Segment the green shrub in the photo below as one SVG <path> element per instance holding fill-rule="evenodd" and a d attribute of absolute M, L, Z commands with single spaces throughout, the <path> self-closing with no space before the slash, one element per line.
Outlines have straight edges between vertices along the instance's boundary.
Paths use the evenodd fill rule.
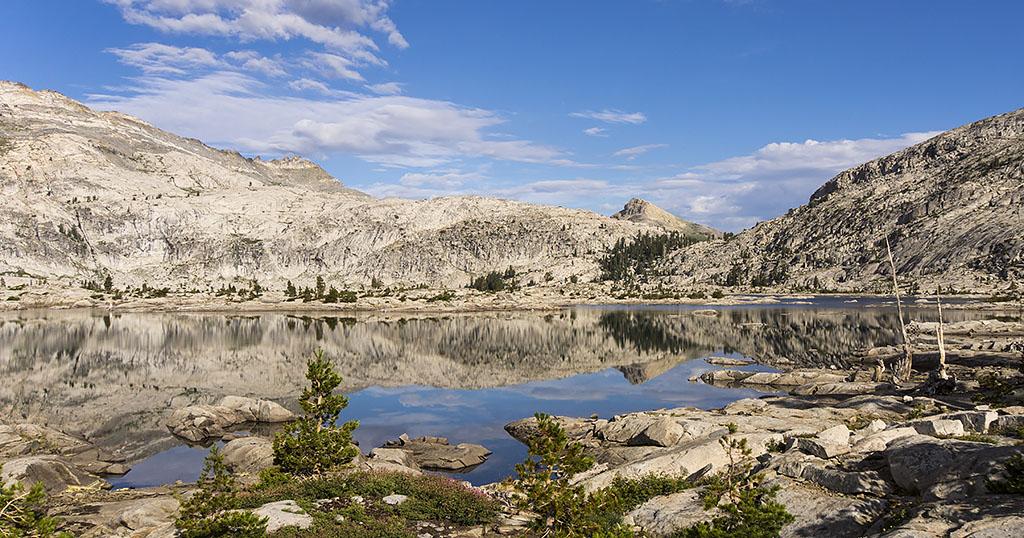
<path fill-rule="evenodd" d="M 751 466 L 748 461 L 751 454 L 746 438 L 737 439 L 733 436 L 737 430 L 736 425 L 729 423 L 729 436 L 723 436 L 719 441 L 729 458 L 728 466 L 720 473 L 705 482 L 704 501 L 705 510 L 717 507 L 723 514 L 708 522 L 703 522 L 675 532 L 672 537 L 685 538 L 777 538 L 783 526 L 795 519 L 775 498 L 779 486 L 767 487 L 763 485 L 763 475 L 751 474 Z"/>
<path fill-rule="evenodd" d="M 985 483 L 987 488 L 993 493 L 1016 494 L 1024 494 L 1024 455 L 1016 455 L 1007 460 L 1004 464 L 1006 480 L 994 480 L 986 479 Z"/>
<path fill-rule="evenodd" d="M 220 537 L 243 538 L 256 538 L 265 536 L 267 519 L 258 517 L 246 510 L 237 510 L 238 504 L 233 478 L 228 471 L 216 446 L 213 446 L 205 461 L 204 469 L 197 482 L 199 489 L 191 498 L 181 504 L 179 517 L 175 522 L 175 527 L 181 530 L 183 538 L 213 538 Z"/>
<path fill-rule="evenodd" d="M 724 293 L 720 290 L 716 290 L 711 294 L 712 298 L 719 299 L 724 298 Z"/>
<path fill-rule="evenodd" d="M 38 482 L 26 491 L 21 483 L 17 483 L 7 486 L 0 482 L 0 536 L 13 538 L 30 537 L 47 537 L 72 538 L 72 534 L 64 533 L 56 533 L 57 520 L 46 516 L 43 506 L 45 495 L 42 482 Z"/>
<path fill-rule="evenodd" d="M 994 373 L 990 373 L 978 377 L 979 387 L 976 393 L 971 395 L 972 402 L 988 404 L 995 408 L 1005 407 L 1010 404 L 1009 397 L 1013 392 L 1013 387 L 1007 382 Z"/>
<path fill-rule="evenodd" d="M 323 358 L 323 350 L 316 350 L 314 359 L 307 360 L 307 378 L 310 382 L 310 387 L 304 390 L 298 401 L 306 414 L 296 421 L 285 424 L 282 431 L 276 435 L 273 445 L 274 461 L 284 472 L 299 475 L 316 475 L 333 470 L 351 461 L 358 452 L 352 444 L 352 433 L 358 426 L 358 421 L 352 420 L 338 426 L 337 421 L 341 412 L 348 404 L 348 397 L 332 395 L 332 391 L 341 383 L 342 379 L 333 369 L 329 361 Z"/>

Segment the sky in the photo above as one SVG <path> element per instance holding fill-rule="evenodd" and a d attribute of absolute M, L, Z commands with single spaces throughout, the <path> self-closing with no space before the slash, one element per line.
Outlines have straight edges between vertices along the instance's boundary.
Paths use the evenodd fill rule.
<path fill-rule="evenodd" d="M 60 92 L 97 109 L 125 111 L 173 133 L 263 158 L 297 155 L 309 158 L 350 187 L 378 196 L 421 198 L 467 194 L 499 197 L 613 213 L 632 197 L 642 197 L 685 219 L 736 232 L 807 202 L 811 192 L 840 171 L 916 143 L 954 127 L 1024 106 L 1024 53 L 1019 39 L 1024 3 L 1017 0 L 966 2 L 927 0 L 834 2 L 789 0 L 494 0 L 4 0 L 0 31 L 0 78 Z"/>

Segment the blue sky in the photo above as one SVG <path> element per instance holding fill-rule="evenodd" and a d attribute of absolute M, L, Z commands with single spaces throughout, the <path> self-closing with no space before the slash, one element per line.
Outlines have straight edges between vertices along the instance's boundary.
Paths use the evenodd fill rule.
<path fill-rule="evenodd" d="M 269 0 L 6 0 L 0 28 L 0 78 L 20 81 L 36 89 L 54 89 L 94 107 L 131 113 L 174 133 L 264 158 L 297 153 L 313 160 L 349 186 L 377 195 L 425 198 L 455 194 L 477 194 L 589 209 L 608 214 L 636 195 L 688 219 L 735 232 L 806 202 L 811 192 L 838 171 L 918 142 L 937 132 L 1024 106 L 1024 56 L 1019 38 L 1024 2 L 703 0 L 561 1 Z"/>

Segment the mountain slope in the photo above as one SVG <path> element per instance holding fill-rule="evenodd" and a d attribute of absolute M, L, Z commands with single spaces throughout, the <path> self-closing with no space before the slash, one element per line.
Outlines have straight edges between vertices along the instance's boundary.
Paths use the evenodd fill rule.
<path fill-rule="evenodd" d="M 70 286 L 111 274 L 115 287 L 149 285 L 202 290 L 252 278 L 279 290 L 287 279 L 308 287 L 320 275 L 336 286 L 367 284 L 375 278 L 387 284 L 426 284 L 449 287 L 464 285 L 470 276 L 510 267 L 539 281 L 550 271 L 556 280 L 597 273 L 594 258 L 617 239 L 660 229 L 656 224 L 610 219 L 592 212 L 478 197 L 456 197 L 428 200 L 378 199 L 347 188 L 311 162 L 295 158 L 263 162 L 167 133 L 138 119 L 115 112 L 96 112 L 54 91 L 35 92 L 21 84 L 0 81 L 0 271 L 0 275 L 31 275 Z"/>
<path fill-rule="evenodd" d="M 667 265 L 677 281 L 748 285 L 758 284 L 781 288 L 836 289 L 850 291 L 885 291 L 891 284 L 884 239 L 890 240 L 899 275 L 905 284 L 915 283 L 931 293 L 936 285 L 972 290 L 995 290 L 1024 276 L 1024 108 L 960 127 L 899 152 L 847 170 L 827 182 L 811 196 L 809 203 L 783 216 L 759 224 L 726 242 L 719 241 L 695 245 L 677 253 Z"/>

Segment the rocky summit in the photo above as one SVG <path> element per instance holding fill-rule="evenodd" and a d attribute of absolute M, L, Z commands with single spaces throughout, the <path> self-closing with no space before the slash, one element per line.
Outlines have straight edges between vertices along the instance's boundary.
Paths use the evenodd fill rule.
<path fill-rule="evenodd" d="M 678 219 L 611 219 L 593 212 L 471 196 L 448 197 L 429 200 L 380 199 L 348 188 L 313 163 L 296 157 L 267 161 L 209 147 L 197 140 L 175 136 L 134 117 L 115 112 L 97 112 L 54 91 L 34 91 L 18 83 L 0 82 L 0 271 L 11 283 L 16 275 L 67 287 L 111 276 L 115 285 L 205 289 L 253 279 L 280 290 L 289 279 L 297 285 L 311 285 L 318 276 L 339 287 L 369 284 L 374 278 L 386 285 L 464 286 L 471 276 L 512 267 L 526 280 L 542 281 L 547 272 L 557 280 L 597 274 L 596 257 L 617 240 L 639 233 L 694 226 Z M 644 214 L 665 213 L 649 204 Z"/>
<path fill-rule="evenodd" d="M 885 240 L 889 240 L 899 276 L 930 290 L 937 286 L 959 290 L 998 290 L 1024 275 L 1024 108 L 962 126 L 901 151 L 842 172 L 813 193 L 808 203 L 777 218 L 763 222 L 726 241 L 699 244 L 680 251 L 665 264 L 679 282 L 794 289 L 870 292 L 892 289 Z"/>

